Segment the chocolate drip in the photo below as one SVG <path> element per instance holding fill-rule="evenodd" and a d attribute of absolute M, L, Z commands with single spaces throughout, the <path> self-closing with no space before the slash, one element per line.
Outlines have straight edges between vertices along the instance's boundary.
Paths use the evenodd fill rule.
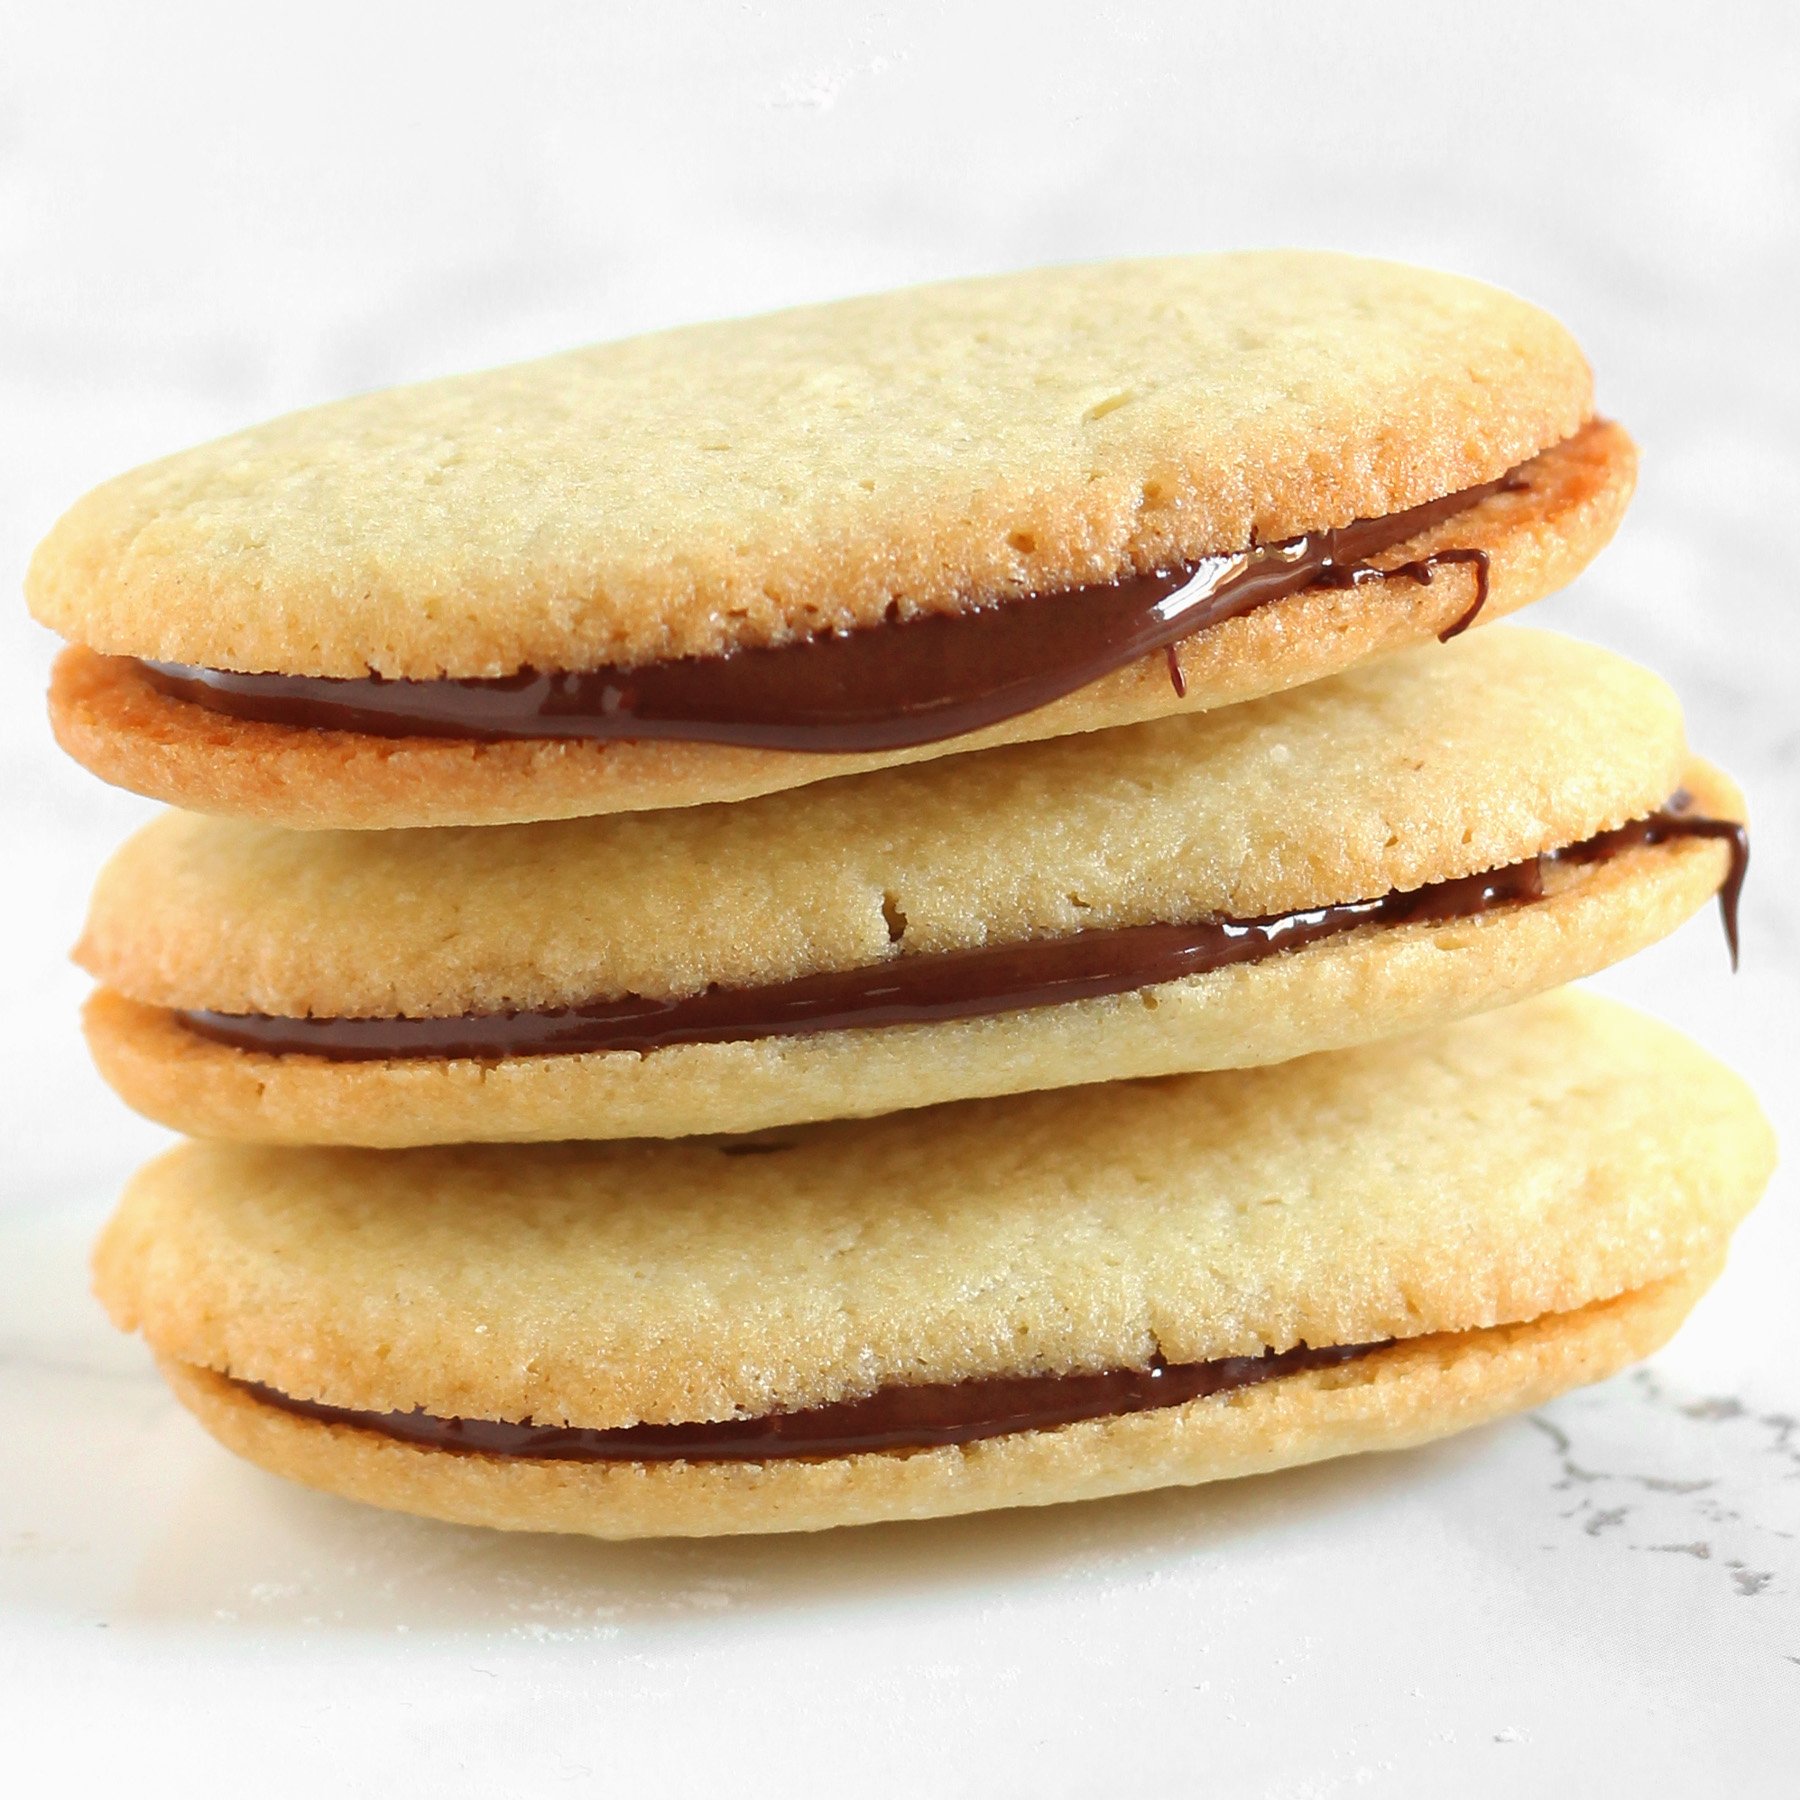
<path fill-rule="evenodd" d="M 1719 897 L 1734 969 L 1737 965 L 1737 908 L 1748 860 L 1748 836 L 1742 824 L 1689 814 L 1687 795 L 1678 793 L 1667 808 L 1621 827 L 1507 867 L 1370 899 L 1251 919 L 1224 918 L 1077 932 L 1065 937 L 912 956 L 750 988 L 712 988 L 676 999 L 625 997 L 551 1009 L 442 1017 L 304 1018 L 189 1010 L 172 1014 L 186 1028 L 212 1041 L 260 1054 L 308 1054 L 342 1062 L 424 1057 L 494 1058 L 608 1051 L 645 1052 L 681 1044 L 735 1041 L 990 1015 L 1143 989 L 1239 963 L 1256 962 L 1366 925 L 1393 926 L 1468 917 L 1542 897 L 1545 869 L 1557 863 L 1598 864 L 1627 851 L 1685 837 L 1718 838 L 1731 844 L 1733 860 Z"/>
<path fill-rule="evenodd" d="M 1148 1367 L 1091 1374 L 1014 1376 L 885 1387 L 867 1398 L 752 1418 L 602 1429 L 440 1417 L 422 1411 L 368 1412 L 294 1399 L 260 1383 L 234 1383 L 259 1401 L 317 1422 L 358 1428 L 430 1449 L 465 1454 L 578 1462 L 755 1461 L 920 1450 L 1172 1406 L 1307 1371 L 1337 1366 L 1386 1347 L 1386 1342 L 1296 1349 L 1186 1364 L 1167 1364 L 1158 1356 Z"/>
<path fill-rule="evenodd" d="M 1665 809 L 1553 853 L 1556 860 L 1581 864 L 1603 862 L 1632 848 L 1653 847 L 1680 838 L 1714 838 L 1729 844 L 1731 862 L 1718 894 L 1721 918 L 1734 973 L 1739 966 L 1739 904 L 1749 862 L 1750 849 L 1747 828 L 1742 822 L 1691 815 L 1687 810 L 1692 798 L 1679 790 Z"/>
<path fill-rule="evenodd" d="M 865 753 L 943 741 L 1036 709 L 1146 655 L 1167 650 L 1177 694 L 1186 689 L 1172 646 L 1194 634 L 1314 585 L 1347 587 L 1396 577 L 1428 584 L 1439 565 L 1466 563 L 1476 568 L 1475 603 L 1440 635 L 1448 639 L 1468 627 L 1488 598 L 1488 553 L 1451 548 L 1382 572 L 1367 560 L 1502 492 L 1526 485 L 1517 472 L 1391 515 L 1105 583 L 736 652 L 726 655 L 575 672 L 524 671 L 496 679 L 331 678 L 223 671 L 154 661 L 141 663 L 155 687 L 169 694 L 230 715 L 277 724 L 394 737 L 448 737 L 479 741 L 518 739 L 660 739 L 815 752 Z"/>
<path fill-rule="evenodd" d="M 1386 571 L 1379 571 L 1365 564 L 1330 569 L 1321 578 L 1321 586 L 1352 587 L 1387 578 L 1406 578 L 1429 586 L 1437 568 L 1444 565 L 1470 564 L 1475 568 L 1475 593 L 1471 605 L 1449 626 L 1439 633 L 1439 642 L 1446 642 L 1462 634 L 1474 623 L 1486 604 L 1490 582 L 1490 558 L 1488 553 L 1479 549 L 1453 548 L 1434 553 L 1424 558 L 1406 562 Z M 1524 485 L 1510 479 L 1500 484 L 1508 491 Z"/>
<path fill-rule="evenodd" d="M 621 998 L 556 1009 L 433 1018 L 297 1018 L 187 1010 L 174 1015 L 190 1030 L 213 1041 L 266 1054 L 310 1054 L 344 1061 L 420 1057 L 487 1057 L 653 1050 L 679 1044 L 735 1041 L 987 1015 L 1136 990 L 1238 963 L 1254 962 L 1368 924 L 1400 924 L 1467 916 L 1542 894 L 1542 870 L 1535 860 L 1402 893 L 1262 918 L 1147 925 L 909 957 L 750 988 L 714 988 L 676 999 Z"/>

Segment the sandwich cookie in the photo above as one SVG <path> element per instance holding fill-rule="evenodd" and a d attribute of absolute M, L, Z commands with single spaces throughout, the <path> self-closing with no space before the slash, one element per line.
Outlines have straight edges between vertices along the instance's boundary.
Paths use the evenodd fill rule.
<path fill-rule="evenodd" d="M 466 831 L 304 833 L 189 814 L 167 814 L 126 845 L 101 877 L 77 956 L 103 983 L 86 1014 L 98 1065 L 131 1104 L 190 1134 L 266 1142 L 373 1145 L 738 1132 L 1023 1090 L 1266 1062 L 1418 1030 L 1583 976 L 1661 937 L 1721 888 L 1733 903 L 1745 853 L 1741 799 L 1726 779 L 1688 756 L 1675 697 L 1653 675 L 1599 649 L 1512 626 L 1417 650 L 1240 707 L 894 769 L 729 806 Z"/>
<path fill-rule="evenodd" d="M 1089 1498 L 1413 1444 L 1497 1417 L 1611 1373 L 1662 1344 L 1712 1277 L 1774 1161 L 1769 1128 L 1738 1078 L 1663 1025 L 1568 991 L 1422 1036 L 1261 1069 L 1121 1083 L 796 1129 L 778 1145 L 732 1140 L 379 1152 L 186 1144 L 140 1173 L 96 1248 L 96 1287 L 118 1325 L 144 1334 L 179 1396 L 225 1444 L 269 1469 L 376 1504 L 472 1524 L 618 1537 L 788 1530 Z"/>
<path fill-rule="evenodd" d="M 276 421 L 114 480 L 76 505 L 37 551 L 26 583 L 35 614 L 71 641 L 53 680 L 52 715 L 62 744 L 107 779 L 186 807 L 312 828 L 487 824 L 735 800 L 873 767 L 1197 711 L 1291 687 L 1516 608 L 1567 582 L 1611 536 L 1635 479 L 1630 439 L 1593 415 L 1588 366 L 1564 329 L 1523 301 L 1461 278 L 1333 254 L 1257 252 L 1028 271 L 659 334 L 498 371 L 361 397 Z"/>

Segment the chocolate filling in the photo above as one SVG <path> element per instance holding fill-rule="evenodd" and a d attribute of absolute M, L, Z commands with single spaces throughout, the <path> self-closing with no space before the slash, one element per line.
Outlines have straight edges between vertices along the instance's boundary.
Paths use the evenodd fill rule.
<path fill-rule="evenodd" d="M 644 1052 L 679 1044 L 726 1042 L 988 1015 L 1137 990 L 1235 964 L 1254 962 L 1366 925 L 1404 925 L 1467 917 L 1542 897 L 1546 870 L 1558 863 L 1596 864 L 1633 849 L 1687 836 L 1728 839 L 1733 861 L 1719 896 L 1734 968 L 1737 960 L 1737 906 L 1749 852 L 1743 825 L 1686 814 L 1687 795 L 1677 794 L 1667 809 L 1578 843 L 1506 867 L 1380 897 L 1253 919 L 1222 918 L 1077 932 L 1065 937 L 894 958 L 858 969 L 822 972 L 754 988 L 712 988 L 674 999 L 618 998 L 561 1008 L 429 1018 L 300 1018 L 187 1009 L 173 1016 L 197 1036 L 262 1054 L 305 1054 L 346 1061 L 426 1057 L 492 1058 L 606 1051 Z"/>
<path fill-rule="evenodd" d="M 1693 798 L 1684 790 L 1677 790 L 1664 809 L 1549 854 L 1548 860 L 1580 864 L 1601 864 L 1631 849 L 1656 846 L 1682 838 L 1719 840 L 1728 844 L 1730 857 L 1726 876 L 1718 892 L 1720 915 L 1734 973 L 1739 965 L 1739 907 L 1750 856 L 1748 828 L 1739 821 L 1710 818 L 1688 812 Z"/>
<path fill-rule="evenodd" d="M 310 1420 L 358 1428 L 430 1449 L 466 1454 L 579 1462 L 758 1461 L 928 1449 L 1172 1406 L 1302 1372 L 1336 1366 L 1386 1347 L 1386 1342 L 1296 1349 L 1185 1364 L 1153 1360 L 1149 1367 L 1090 1374 L 1014 1376 L 884 1387 L 866 1398 L 751 1418 L 599 1429 L 433 1416 L 425 1411 L 369 1412 L 295 1399 L 262 1384 L 235 1381 L 234 1386 L 261 1402 Z"/>
<path fill-rule="evenodd" d="M 1366 560 L 1472 507 L 1491 494 L 1527 485 L 1517 472 L 1394 514 L 1113 581 L 942 614 L 890 619 L 884 624 L 717 656 L 572 672 L 523 671 L 495 679 L 331 678 L 227 671 L 145 660 L 140 665 L 160 691 L 233 716 L 289 726 L 352 731 L 386 737 L 447 737 L 479 741 L 518 739 L 662 739 L 814 752 L 874 752 L 945 741 L 1038 708 L 1150 653 L 1310 586 L 1347 587 L 1397 576 L 1425 584 L 1446 563 L 1474 566 L 1474 603 L 1440 635 L 1447 639 L 1468 628 L 1488 598 L 1487 552 L 1449 548 L 1380 572 Z M 1171 676 L 1178 694 L 1186 689 L 1171 654 Z"/>

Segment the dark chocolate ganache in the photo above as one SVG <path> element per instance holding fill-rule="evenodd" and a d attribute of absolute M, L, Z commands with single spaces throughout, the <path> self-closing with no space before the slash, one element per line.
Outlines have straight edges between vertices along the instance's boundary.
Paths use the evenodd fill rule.
<path fill-rule="evenodd" d="M 1185 1364 L 1154 1359 L 1148 1367 L 1086 1374 L 1009 1376 L 885 1387 L 865 1398 L 749 1418 L 600 1429 L 434 1416 L 423 1411 L 369 1412 L 298 1400 L 258 1383 L 233 1383 L 256 1400 L 310 1420 L 357 1428 L 434 1450 L 494 1457 L 583 1462 L 751 1461 L 921 1450 L 1173 1406 L 1303 1372 L 1334 1367 L 1387 1347 L 1386 1342 L 1295 1349 Z"/>
<path fill-rule="evenodd" d="M 1731 844 L 1731 865 L 1719 896 L 1734 968 L 1737 960 L 1737 906 L 1748 858 L 1748 836 L 1740 823 L 1691 815 L 1680 793 L 1664 809 L 1599 836 L 1504 867 L 1369 899 L 1250 919 L 1222 918 L 1075 932 L 1067 936 L 894 958 L 856 969 L 823 972 L 751 988 L 713 987 L 671 1000 L 628 996 L 559 1008 L 439 1017 L 291 1017 L 185 1009 L 172 1014 L 185 1028 L 211 1041 L 262 1054 L 304 1054 L 344 1061 L 461 1057 L 490 1058 L 611 1051 L 645 1052 L 680 1044 L 738 1041 L 990 1015 L 1139 990 L 1240 963 L 1260 961 L 1360 927 L 1418 924 L 1472 916 L 1543 897 L 1546 872 L 1558 863 L 1596 864 L 1635 848 L 1687 837 L 1722 838 Z"/>
<path fill-rule="evenodd" d="M 1366 560 L 1474 506 L 1491 494 L 1527 485 L 1515 472 L 1404 511 L 1117 580 L 940 614 L 890 618 L 883 624 L 720 655 L 570 672 L 525 671 L 493 679 L 333 678 L 225 671 L 145 660 L 140 665 L 158 690 L 232 716 L 283 725 L 396 737 L 447 737 L 481 741 L 517 739 L 660 739 L 815 752 L 877 752 L 943 741 L 1036 709 L 1148 654 L 1313 585 L 1345 587 L 1394 578 L 1429 583 L 1440 566 L 1466 563 L 1475 569 L 1474 603 L 1440 635 L 1449 639 L 1470 625 L 1488 598 L 1487 552 L 1452 547 L 1380 572 Z M 1178 663 L 1170 656 L 1171 677 L 1184 692 Z"/>

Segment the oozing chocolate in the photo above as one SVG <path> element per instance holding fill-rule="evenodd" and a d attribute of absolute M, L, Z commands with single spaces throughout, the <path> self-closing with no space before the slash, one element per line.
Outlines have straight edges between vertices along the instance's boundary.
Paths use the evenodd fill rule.
<path fill-rule="evenodd" d="M 526 671 L 496 679 L 331 678 L 223 671 L 147 660 L 141 664 L 157 689 L 223 713 L 277 724 L 396 737 L 449 737 L 480 741 L 515 739 L 663 739 L 818 752 L 874 752 L 943 741 L 1038 708 L 1148 654 L 1309 586 L 1351 586 L 1394 577 L 1429 583 L 1438 566 L 1462 563 L 1475 567 L 1475 601 L 1441 636 L 1451 638 L 1471 624 L 1488 597 L 1488 553 L 1449 548 L 1382 572 L 1366 560 L 1523 481 L 1514 473 L 1398 513 L 1123 579 L 974 608 L 961 613 L 918 616 L 791 643 L 622 668 L 561 672 Z M 1182 692 L 1180 668 L 1171 660 L 1171 677 Z"/>
<path fill-rule="evenodd" d="M 369 1412 L 295 1399 L 269 1387 L 245 1381 L 233 1384 L 259 1401 L 314 1421 L 357 1428 L 435 1450 L 499 1457 L 582 1462 L 757 1461 L 927 1449 L 1171 1406 L 1306 1371 L 1336 1366 L 1385 1347 L 1385 1343 L 1308 1347 L 1173 1366 L 1155 1358 L 1149 1367 L 1090 1374 L 1001 1377 L 884 1387 L 866 1398 L 782 1413 L 714 1422 L 646 1425 L 604 1429 L 440 1417 L 422 1411 Z"/>
<path fill-rule="evenodd" d="M 1750 851 L 1747 827 L 1739 821 L 1715 819 L 1688 813 L 1692 798 L 1682 789 L 1670 798 L 1667 808 L 1553 853 L 1558 860 L 1582 864 L 1603 862 L 1632 848 L 1651 847 L 1682 837 L 1725 840 L 1731 850 L 1727 876 L 1719 890 L 1720 913 L 1734 972 L 1739 964 L 1739 903 L 1748 867 Z"/>
<path fill-rule="evenodd" d="M 212 1041 L 263 1054 L 305 1054 L 346 1061 L 425 1057 L 491 1058 L 605 1051 L 643 1052 L 680 1044 L 736 1041 L 994 1014 L 1137 990 L 1239 963 L 1255 962 L 1366 925 L 1399 925 L 1465 917 L 1542 897 L 1545 870 L 1556 862 L 1600 863 L 1629 849 L 1682 837 L 1720 837 L 1732 842 L 1732 865 L 1719 896 L 1735 968 L 1738 900 L 1749 852 L 1742 825 L 1685 814 L 1678 794 L 1666 809 L 1599 836 L 1503 868 L 1369 899 L 1253 919 L 1220 918 L 1089 931 L 1007 945 L 899 957 L 857 969 L 819 973 L 757 987 L 713 988 L 675 999 L 619 998 L 562 1008 L 429 1018 L 303 1018 L 193 1010 L 173 1014 L 188 1029 Z"/>

